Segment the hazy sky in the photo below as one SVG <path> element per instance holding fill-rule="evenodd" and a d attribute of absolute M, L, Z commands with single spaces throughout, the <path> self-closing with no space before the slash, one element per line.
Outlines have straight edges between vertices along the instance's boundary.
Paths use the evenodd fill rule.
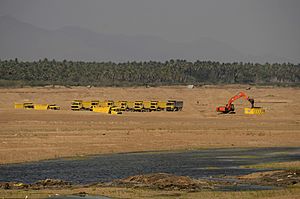
<path fill-rule="evenodd" d="M 41 27 L 49 29 L 56 29 L 65 26 L 78 26 L 90 29 L 101 33 L 116 34 L 137 35 L 141 34 L 161 37 L 172 42 L 188 42 L 197 40 L 202 37 L 209 37 L 226 43 L 243 52 L 258 56 L 271 54 L 277 56 L 283 56 L 300 62 L 300 0 L 25 0 L 0 0 L 0 15 L 10 15 L 18 19 L 32 24 Z"/>

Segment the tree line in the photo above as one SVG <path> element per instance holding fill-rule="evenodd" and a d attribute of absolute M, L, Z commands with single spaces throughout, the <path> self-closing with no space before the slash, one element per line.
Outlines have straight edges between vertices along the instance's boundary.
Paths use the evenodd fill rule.
<path fill-rule="evenodd" d="M 196 85 L 207 84 L 257 84 L 280 85 L 299 85 L 300 75 L 300 65 L 288 63 L 279 64 L 277 63 L 272 64 L 266 63 L 265 64 L 236 62 L 232 63 L 224 63 L 209 61 L 199 61 L 191 62 L 184 60 L 171 60 L 164 62 L 149 61 L 145 62 L 128 62 L 124 63 L 104 62 L 60 61 L 46 59 L 32 62 L 14 60 L 0 60 L 0 86 L 22 86 L 26 85 L 33 86 L 52 85 L 77 86 L 140 86 L 147 85 L 151 86 L 170 85 L 181 85 L 192 84 Z"/>

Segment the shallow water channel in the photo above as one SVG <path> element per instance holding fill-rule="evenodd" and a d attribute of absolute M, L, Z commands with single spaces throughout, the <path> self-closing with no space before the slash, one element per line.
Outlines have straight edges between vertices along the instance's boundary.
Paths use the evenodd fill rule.
<path fill-rule="evenodd" d="M 63 159 L 58 159 L 34 162 L 15 164 L 0 165 L 0 181 L 14 181 L 28 183 L 33 183 L 39 180 L 49 178 L 56 179 L 60 179 L 78 184 L 87 184 L 95 182 L 108 182 L 113 180 L 127 177 L 132 175 L 163 172 L 177 175 L 188 176 L 195 178 L 215 178 L 226 175 L 241 175 L 250 173 L 257 170 L 241 168 L 240 166 L 245 165 L 273 162 L 290 161 L 300 160 L 300 147 L 298 148 L 282 148 L 222 149 L 211 149 L 187 151 L 167 152 L 153 152 L 116 154 L 102 155 Z"/>

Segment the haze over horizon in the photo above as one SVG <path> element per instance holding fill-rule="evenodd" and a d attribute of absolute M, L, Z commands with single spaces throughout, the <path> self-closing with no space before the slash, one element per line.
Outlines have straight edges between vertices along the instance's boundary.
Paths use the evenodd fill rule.
<path fill-rule="evenodd" d="M 246 62 L 283 62 L 300 63 L 300 15 L 299 11 L 300 1 L 294 0 L 199 0 L 154 0 L 150 1 L 142 0 L 88 0 L 84 1 L 74 0 L 29 0 L 25 1 L 7 0 L 0 0 L 0 59 L 9 59 L 18 58 L 22 60 L 35 60 L 44 58 L 61 60 L 106 61 L 163 61 L 171 59 L 204 60 L 227 62 L 241 61 Z"/>

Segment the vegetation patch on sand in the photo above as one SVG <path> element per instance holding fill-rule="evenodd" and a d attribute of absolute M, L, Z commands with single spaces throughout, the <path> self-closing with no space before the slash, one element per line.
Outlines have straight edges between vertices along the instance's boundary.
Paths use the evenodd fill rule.
<path fill-rule="evenodd" d="M 88 195 L 98 195 L 105 196 L 113 198 L 128 199 L 128 198 L 135 199 L 150 199 L 148 198 L 157 199 L 196 199 L 200 198 L 213 199 L 276 199 L 296 199 L 300 198 L 300 187 L 296 187 L 284 189 L 277 190 L 255 191 L 216 191 L 201 191 L 197 192 L 179 191 L 172 191 L 158 190 L 138 188 L 114 187 L 84 187 L 69 189 L 54 189 L 32 190 L 8 190 L 0 189 L 0 195 L 4 198 L 24 199 L 27 195 L 31 199 L 35 199 L 48 198 L 49 196 L 62 195 L 71 195 L 75 194 L 77 195 L 84 192 Z"/>

